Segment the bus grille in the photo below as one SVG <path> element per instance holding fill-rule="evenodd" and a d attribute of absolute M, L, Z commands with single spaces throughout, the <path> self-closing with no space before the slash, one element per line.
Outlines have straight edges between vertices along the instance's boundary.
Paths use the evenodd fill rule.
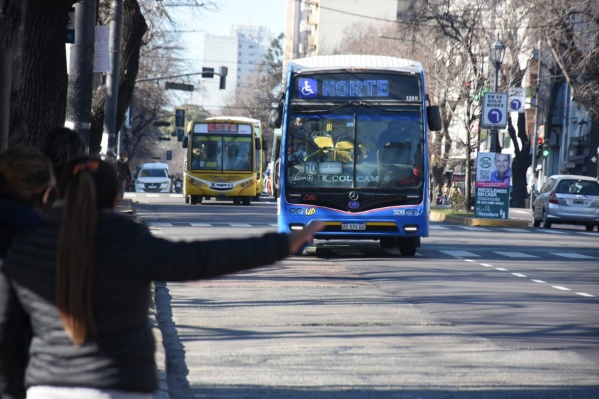
<path fill-rule="evenodd" d="M 412 205 L 417 205 L 422 202 L 422 198 L 409 198 L 404 194 L 393 194 L 383 193 L 369 194 L 359 193 L 358 199 L 353 201 L 349 198 L 348 193 L 338 193 L 340 194 L 330 193 L 325 194 L 317 193 L 306 193 L 301 195 L 293 194 L 287 196 L 287 202 L 294 204 L 315 205 L 322 206 L 347 212 L 363 212 L 389 206 Z"/>

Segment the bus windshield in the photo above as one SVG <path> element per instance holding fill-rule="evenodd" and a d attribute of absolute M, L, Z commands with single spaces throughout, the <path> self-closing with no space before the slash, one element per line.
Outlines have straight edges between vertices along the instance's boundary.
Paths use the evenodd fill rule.
<path fill-rule="evenodd" d="M 419 187 L 423 184 L 423 155 L 424 131 L 422 107 L 418 105 L 375 107 L 360 104 L 348 103 L 348 106 L 327 106 L 322 105 L 292 106 L 290 110 L 290 122 L 287 133 L 286 166 L 286 184 L 288 188 L 360 188 L 394 190 Z"/>
<path fill-rule="evenodd" d="M 251 135 L 241 136 L 232 136 L 193 134 L 191 153 L 191 169 L 200 171 L 204 170 L 221 171 L 235 171 L 252 172 L 254 159 L 253 154 L 253 139 Z"/>

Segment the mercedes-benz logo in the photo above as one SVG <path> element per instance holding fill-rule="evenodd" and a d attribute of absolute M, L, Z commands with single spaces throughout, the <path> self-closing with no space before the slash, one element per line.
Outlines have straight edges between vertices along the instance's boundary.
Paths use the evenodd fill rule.
<path fill-rule="evenodd" d="M 349 199 L 353 201 L 357 200 L 359 198 L 359 194 L 355 191 L 351 191 L 349 194 Z"/>

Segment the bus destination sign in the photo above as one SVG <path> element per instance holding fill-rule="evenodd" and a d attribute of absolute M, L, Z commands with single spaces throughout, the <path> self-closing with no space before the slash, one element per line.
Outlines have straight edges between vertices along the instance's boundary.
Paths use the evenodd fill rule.
<path fill-rule="evenodd" d="M 252 126 L 248 125 L 232 123 L 198 123 L 194 125 L 194 133 L 228 133 L 251 134 L 252 132 Z"/>
<path fill-rule="evenodd" d="M 420 102 L 421 98 L 419 81 L 415 76 L 374 73 L 355 73 L 349 74 L 339 73 L 337 74 L 326 74 L 315 76 L 305 76 L 297 77 L 294 93 L 294 98 L 305 100 L 319 100 L 353 99 L 352 98 L 409 101 Z"/>

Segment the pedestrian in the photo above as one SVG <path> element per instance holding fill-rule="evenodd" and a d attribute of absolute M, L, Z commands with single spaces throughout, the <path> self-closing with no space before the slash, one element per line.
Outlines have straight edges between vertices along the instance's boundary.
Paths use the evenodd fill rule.
<path fill-rule="evenodd" d="M 23 231 L 37 227 L 44 222 L 40 212 L 45 200 L 47 200 L 50 191 L 55 182 L 50 161 L 37 147 L 14 147 L 0 154 L 0 325 L 5 326 L 10 318 L 23 321 L 0 330 L 0 362 L 9 359 L 7 351 L 18 355 L 0 367 L 0 397 L 6 399 L 25 398 L 24 379 L 24 372 L 28 357 L 28 351 L 32 334 L 31 325 L 25 320 L 21 307 L 8 305 L 15 295 L 3 275 L 3 262 L 16 235 Z M 4 310 L 8 308 L 12 309 L 10 313 Z"/>
<path fill-rule="evenodd" d="M 323 222 L 315 221 L 302 230 L 290 234 L 270 233 L 257 237 L 186 242 L 177 242 L 154 236 L 146 226 L 111 211 L 118 201 L 118 182 L 114 168 L 104 161 L 89 156 L 68 162 L 58 183 L 59 199 L 47 213 L 43 225 L 19 236 L 14 242 L 2 270 L 8 291 L 14 295 L 0 312 L 8 316 L 0 320 L 0 347 L 4 332 L 30 320 L 34 336 L 26 371 L 27 399 L 67 398 L 150 399 L 157 388 L 157 375 L 154 357 L 155 345 L 148 317 L 152 281 L 187 281 L 211 278 L 271 264 L 296 252 L 324 226 Z M 19 364 L 19 352 L 4 348 L 0 361 L 0 380 L 11 379 L 9 371 Z M 24 309 L 27 317 L 11 318 L 12 308 Z M 5 390 L 4 383 L 1 394 L 16 394 Z"/>
<path fill-rule="evenodd" d="M 85 141 L 80 133 L 67 127 L 56 127 L 47 132 L 41 141 L 40 148 L 45 155 L 49 158 L 54 170 L 54 176 L 59 177 L 64 166 L 69 160 L 85 155 L 87 151 Z"/>
<path fill-rule="evenodd" d="M 49 160 L 40 150 L 34 147 L 17 147 L 7 150 L 0 154 L 0 259 L 5 258 L 9 247 L 15 235 L 22 230 L 40 225 L 43 220 L 40 212 L 43 204 L 55 182 L 55 180 Z"/>
<path fill-rule="evenodd" d="M 119 182 L 119 198 L 122 199 L 126 190 L 128 184 L 131 180 L 131 173 L 130 169 L 127 155 L 123 152 L 121 152 L 116 164 L 117 177 Z"/>
<path fill-rule="evenodd" d="M 449 203 L 449 199 L 450 191 L 449 187 L 447 183 L 445 183 L 442 189 L 443 203 L 443 205 L 448 205 Z"/>

